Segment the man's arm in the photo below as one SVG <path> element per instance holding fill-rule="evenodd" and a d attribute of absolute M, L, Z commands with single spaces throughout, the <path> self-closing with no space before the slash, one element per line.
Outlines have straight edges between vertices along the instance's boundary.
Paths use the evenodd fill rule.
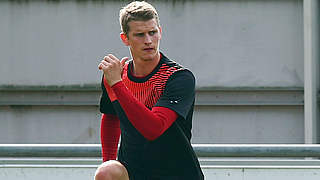
<path fill-rule="evenodd" d="M 129 120 L 132 124 L 146 139 L 150 140 L 154 140 L 164 133 L 172 124 L 177 118 L 178 114 L 174 111 L 168 108 L 164 107 L 155 107 L 150 110 L 142 103 L 135 98 L 132 94 L 127 88 L 122 81 L 120 81 L 111 87 L 117 97 L 117 99 L 125 112 Z"/>
<path fill-rule="evenodd" d="M 120 122 L 118 117 L 117 116 L 112 104 L 112 101 L 116 98 L 109 85 L 105 82 L 105 78 L 103 77 L 101 84 L 102 92 L 102 94 L 100 102 L 100 110 L 102 114 L 101 119 L 100 132 L 100 136 L 102 148 L 102 152 L 103 162 L 110 160 L 115 160 L 117 157 L 117 150 L 121 131 L 120 128 Z"/>
<path fill-rule="evenodd" d="M 129 120 L 133 125 L 146 139 L 150 140 L 154 140 L 158 137 L 176 120 L 178 116 L 176 112 L 168 108 L 164 107 L 154 107 L 151 111 L 143 104 L 136 99 L 122 82 L 121 76 L 123 68 L 126 58 L 124 58 L 120 61 L 112 55 L 107 55 L 104 59 L 98 66 L 100 70 L 103 70 L 106 81 L 106 86 L 110 86 L 114 93 L 115 97 L 119 102 L 121 106 L 125 112 Z"/>
<path fill-rule="evenodd" d="M 102 114 L 101 121 L 101 136 L 102 152 L 103 162 L 110 160 L 115 160 L 117 157 L 117 152 L 120 134 L 120 122 L 117 116 L 112 114 Z"/>

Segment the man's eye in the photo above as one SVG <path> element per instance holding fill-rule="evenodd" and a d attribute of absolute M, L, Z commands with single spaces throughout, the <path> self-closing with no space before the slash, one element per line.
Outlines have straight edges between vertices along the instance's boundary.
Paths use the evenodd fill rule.
<path fill-rule="evenodd" d="M 144 35 L 144 33 L 137 33 L 136 36 L 143 37 Z"/>
<path fill-rule="evenodd" d="M 149 35 L 153 35 L 157 32 L 155 31 L 151 31 L 150 30 Z"/>

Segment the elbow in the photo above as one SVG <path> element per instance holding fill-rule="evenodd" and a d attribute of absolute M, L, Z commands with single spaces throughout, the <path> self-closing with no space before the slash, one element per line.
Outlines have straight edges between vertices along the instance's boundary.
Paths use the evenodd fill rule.
<path fill-rule="evenodd" d="M 147 136 L 149 137 L 144 137 L 149 141 L 154 141 L 160 136 Z"/>
<path fill-rule="evenodd" d="M 154 133 L 150 134 L 143 136 L 149 141 L 154 141 L 159 138 L 162 134 L 158 133 Z"/>
<path fill-rule="evenodd" d="M 150 141 L 154 141 L 158 139 L 159 137 L 163 135 L 172 124 L 174 122 L 169 123 L 165 124 L 167 123 L 162 122 L 156 126 L 154 126 L 154 128 L 148 130 L 150 131 L 145 131 L 144 130 L 145 134 L 142 134 L 146 139 Z"/>
<path fill-rule="evenodd" d="M 143 135 L 145 138 L 146 139 L 149 141 L 154 141 L 158 139 L 164 132 L 164 129 L 162 128 L 160 128 L 156 131 L 152 131 Z"/>

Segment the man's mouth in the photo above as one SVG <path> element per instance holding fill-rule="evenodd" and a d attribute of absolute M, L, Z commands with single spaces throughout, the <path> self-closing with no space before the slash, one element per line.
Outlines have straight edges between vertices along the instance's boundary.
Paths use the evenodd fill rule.
<path fill-rule="evenodd" d="M 144 48 L 145 51 L 149 51 L 153 50 L 153 48 Z"/>

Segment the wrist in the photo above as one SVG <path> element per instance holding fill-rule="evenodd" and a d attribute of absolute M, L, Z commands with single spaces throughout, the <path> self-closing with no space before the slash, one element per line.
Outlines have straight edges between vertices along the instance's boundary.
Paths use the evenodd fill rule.
<path fill-rule="evenodd" d="M 112 87 L 118 83 L 122 81 L 122 79 L 114 81 L 113 81 L 109 83 L 110 87 Z"/>

